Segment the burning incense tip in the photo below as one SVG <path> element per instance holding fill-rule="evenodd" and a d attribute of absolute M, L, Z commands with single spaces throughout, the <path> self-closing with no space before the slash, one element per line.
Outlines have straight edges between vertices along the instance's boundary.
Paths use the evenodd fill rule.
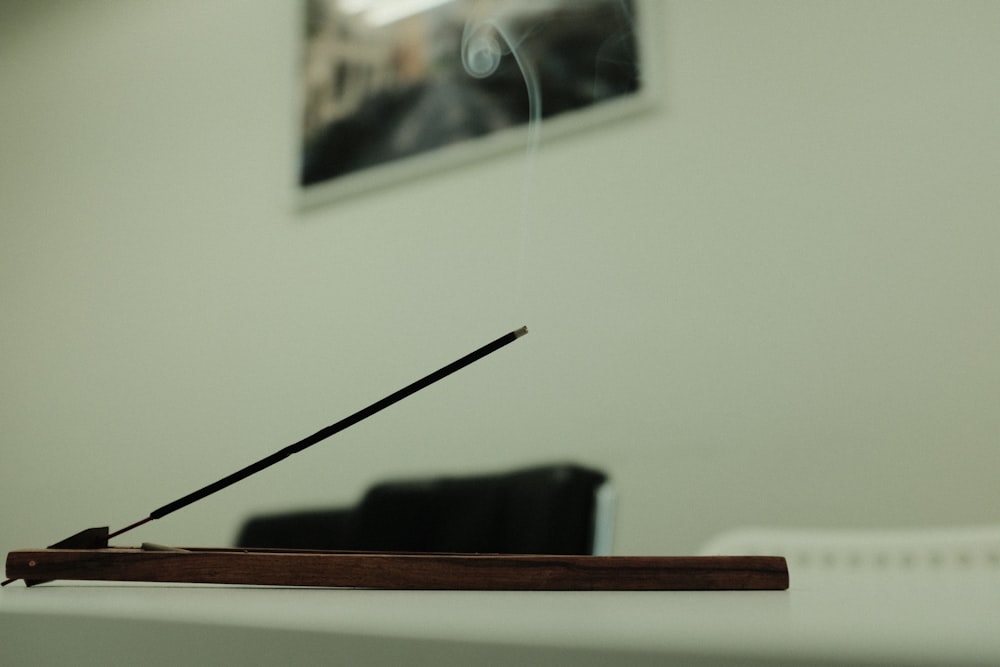
<path fill-rule="evenodd" d="M 524 326 L 514 332 L 515 336 L 518 338 L 523 336 L 527 334 L 528 330 L 527 326 Z"/>

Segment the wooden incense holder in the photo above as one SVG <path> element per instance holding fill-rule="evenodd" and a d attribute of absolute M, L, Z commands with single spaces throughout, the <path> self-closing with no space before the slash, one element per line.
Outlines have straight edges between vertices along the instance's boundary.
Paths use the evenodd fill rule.
<path fill-rule="evenodd" d="M 14 550 L 7 555 L 6 575 L 12 579 L 23 579 L 30 585 L 50 580 L 82 580 L 390 589 L 465 590 L 629 590 L 784 590 L 789 586 L 786 559 L 774 556 L 678 556 L 674 557 L 464 554 L 259 550 L 194 548 L 114 548 Z"/>
<path fill-rule="evenodd" d="M 109 546 L 109 539 L 163 517 L 234 484 L 316 444 L 511 343 L 528 333 L 525 326 L 497 339 L 343 419 L 264 458 L 157 509 L 141 519 L 111 533 L 107 527 L 88 528 L 44 549 L 11 551 L 7 556 L 5 586 L 21 578 L 29 587 L 56 579 L 178 583 L 407 589 L 494 590 L 782 590 L 788 588 L 788 571 L 784 557 L 768 556 L 645 557 L 300 551 L 277 550 L 148 547 L 138 549 Z"/>

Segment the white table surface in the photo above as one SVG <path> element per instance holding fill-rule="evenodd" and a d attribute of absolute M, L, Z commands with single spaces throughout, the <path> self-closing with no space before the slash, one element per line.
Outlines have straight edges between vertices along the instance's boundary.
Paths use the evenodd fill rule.
<path fill-rule="evenodd" d="M 460 592 L 250 588 L 211 586 L 55 583 L 28 589 L 18 582 L 0 592 L 0 665 L 72 664 L 76 665 L 279 664 L 574 664 L 802 665 L 809 664 L 1000 665 L 1000 572 L 899 574 L 852 574 L 793 579 L 789 591 L 733 592 Z"/>

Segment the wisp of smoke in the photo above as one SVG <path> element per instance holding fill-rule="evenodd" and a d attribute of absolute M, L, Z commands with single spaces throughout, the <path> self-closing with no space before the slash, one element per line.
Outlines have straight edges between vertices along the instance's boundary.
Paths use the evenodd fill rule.
<path fill-rule="evenodd" d="M 510 13 L 496 12 L 491 15 L 483 12 L 484 3 L 480 2 L 466 22 L 461 41 L 461 55 L 463 67 L 469 75 L 479 79 L 487 78 L 496 72 L 506 54 L 511 54 L 517 65 L 525 82 L 528 104 L 528 123 L 527 162 L 523 177 L 519 253 L 517 265 L 516 295 L 519 303 L 524 292 L 524 270 L 528 241 L 528 225 L 535 156 L 540 141 L 541 121 L 541 88 L 534 63 L 522 51 L 521 47 L 530 30 L 515 31 Z"/>
<path fill-rule="evenodd" d="M 462 38 L 461 49 L 463 66 L 468 74 L 476 78 L 486 78 L 496 72 L 504 55 L 511 53 L 524 79 L 528 98 L 528 110 L 529 154 L 537 150 L 541 121 L 541 89 L 536 69 L 530 58 L 522 53 L 521 46 L 530 31 L 524 31 L 520 34 L 516 33 L 512 25 L 511 16 L 500 13 L 490 16 L 480 16 L 475 11 L 466 23 Z M 482 7 L 482 2 L 477 7 Z"/>
<path fill-rule="evenodd" d="M 526 164 L 523 175 L 520 227 L 519 260 L 517 264 L 517 302 L 522 299 L 531 206 L 534 191 L 538 184 L 534 176 L 536 156 L 540 141 L 543 112 L 542 85 L 539 74 L 545 62 L 536 63 L 535 59 L 540 57 L 538 49 L 532 49 L 529 41 L 532 36 L 544 31 L 547 23 L 559 20 L 551 10 L 551 3 L 542 2 L 532 6 L 534 15 L 533 21 L 526 18 L 526 3 L 498 3 L 479 0 L 466 20 L 461 41 L 461 59 L 464 70 L 471 77 L 485 79 L 497 73 L 505 57 L 511 55 L 524 81 L 527 97 L 527 145 Z M 615 64 L 614 58 L 621 53 L 621 44 L 632 38 L 634 24 L 630 4 L 627 0 L 610 2 L 611 12 L 617 14 L 606 40 L 595 49 L 592 60 L 595 64 L 592 96 L 595 101 L 603 96 L 599 92 L 599 85 L 608 85 L 597 73 L 604 64 Z"/>

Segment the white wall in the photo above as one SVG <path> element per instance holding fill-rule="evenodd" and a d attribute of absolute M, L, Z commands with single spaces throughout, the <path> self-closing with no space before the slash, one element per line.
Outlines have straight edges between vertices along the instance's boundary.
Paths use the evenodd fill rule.
<path fill-rule="evenodd" d="M 392 475 L 501 469 L 541 461 L 573 459 L 608 469 L 621 492 L 618 553 L 684 553 L 720 529 L 745 523 L 871 526 L 990 522 L 1000 514 L 1000 305 L 1000 128 L 1000 4 L 992 2 L 675 2 L 661 14 L 663 105 L 646 116 L 541 146 L 529 217 L 518 206 L 525 157 L 517 153 L 302 213 L 293 207 L 297 20 L 294 3 L 181 0 L 158 2 L 5 2 L 0 25 L 0 548 L 44 545 L 90 525 L 123 526 L 161 505 L 338 419 L 504 332 L 527 323 L 532 335 L 466 371 L 264 474 L 131 534 L 129 541 L 224 545 L 249 511 L 351 501 L 373 479 Z"/>

